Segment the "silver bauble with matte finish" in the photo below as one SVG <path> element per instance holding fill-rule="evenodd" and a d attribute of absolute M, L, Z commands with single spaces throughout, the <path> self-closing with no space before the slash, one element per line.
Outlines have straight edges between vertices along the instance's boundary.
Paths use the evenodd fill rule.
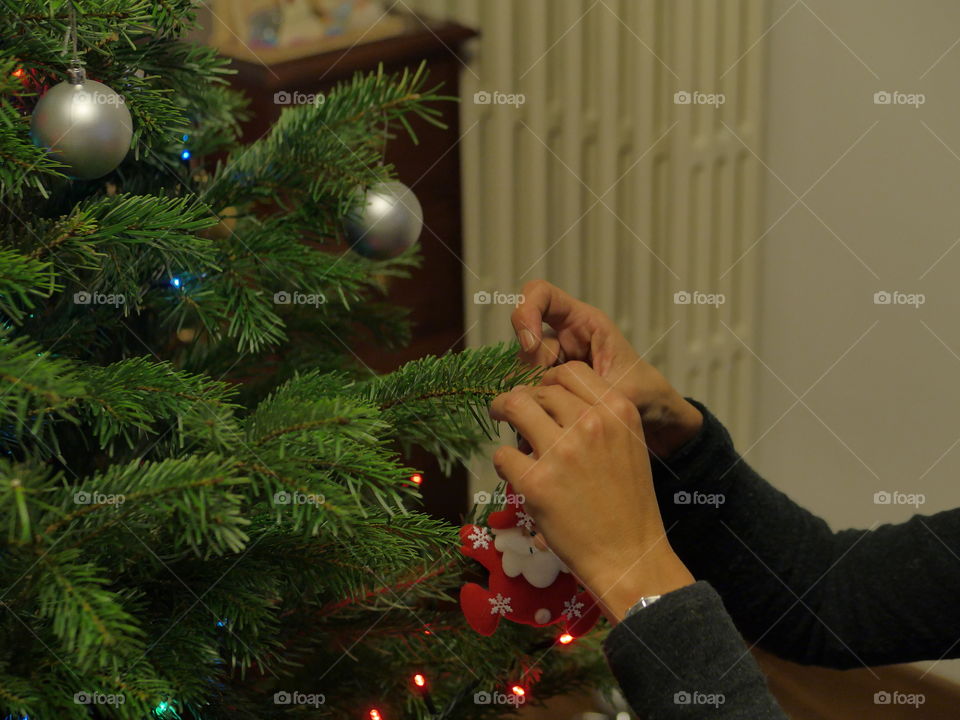
<path fill-rule="evenodd" d="M 101 177 L 115 169 L 124 159 L 129 149 L 133 132 L 132 118 L 122 96 L 104 84 L 85 78 L 82 69 L 70 69 L 70 79 L 51 87 L 38 102 L 32 114 L 31 135 L 35 144 L 48 149 L 52 157 L 69 166 L 65 173 L 77 179 L 93 179 Z"/>
<path fill-rule="evenodd" d="M 366 257 L 383 260 L 396 257 L 414 244 L 420 235 L 423 224 L 423 214 L 419 200 L 410 188 L 398 181 L 387 181 L 373 185 L 366 191 L 363 201 L 348 214 L 344 224 L 345 237 L 354 251 Z"/>

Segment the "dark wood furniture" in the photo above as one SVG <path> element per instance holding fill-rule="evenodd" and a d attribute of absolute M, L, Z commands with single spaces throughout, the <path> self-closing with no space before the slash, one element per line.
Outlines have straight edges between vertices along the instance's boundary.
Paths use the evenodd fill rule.
<path fill-rule="evenodd" d="M 415 146 L 399 127 L 396 138 L 388 145 L 386 159 L 396 167 L 399 179 L 414 189 L 423 207 L 425 227 L 420 239 L 423 266 L 408 279 L 392 282 L 388 300 L 412 310 L 413 340 L 408 348 L 390 353 L 374 345 L 355 349 L 366 364 L 378 372 L 387 372 L 414 358 L 463 349 L 462 237 L 459 153 L 457 147 L 460 135 L 458 105 L 447 101 L 440 106 L 447 129 L 437 128 L 416 118 L 410 119 L 420 141 Z M 380 62 L 388 72 L 417 67 L 425 59 L 430 73 L 429 85 L 442 84 L 441 94 L 459 96 L 459 73 L 463 66 L 461 46 L 477 33 L 454 23 L 428 24 L 410 16 L 408 31 L 401 35 L 267 66 L 243 60 L 233 60 L 232 85 L 249 97 L 251 118 L 244 126 L 244 141 L 251 141 L 263 136 L 285 107 L 274 102 L 274 94 L 280 92 L 320 93 L 357 72 L 374 71 Z M 427 511 L 456 522 L 466 508 L 466 474 L 458 467 L 450 478 L 443 478 L 434 458 L 418 449 L 407 461 L 423 470 L 425 481 L 421 487 Z"/>

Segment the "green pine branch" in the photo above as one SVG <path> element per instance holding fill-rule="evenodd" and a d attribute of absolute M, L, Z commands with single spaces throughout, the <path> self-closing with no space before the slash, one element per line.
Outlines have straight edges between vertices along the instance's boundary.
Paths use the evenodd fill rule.
<path fill-rule="evenodd" d="M 0 247 L 0 311 L 15 322 L 21 321 L 26 312 L 37 307 L 40 300 L 48 298 L 61 288 L 50 262 L 26 256 L 11 248 Z"/>
<path fill-rule="evenodd" d="M 366 76 L 358 75 L 350 82 L 339 86 L 319 102 L 286 109 L 266 136 L 230 156 L 201 194 L 214 207 L 234 206 L 256 201 L 272 201 L 304 218 L 312 217 L 318 234 L 331 234 L 337 230 L 331 221 L 345 216 L 351 202 L 355 201 L 358 187 L 366 187 L 385 177 L 390 168 L 379 166 L 384 139 L 384 126 L 393 121 L 399 122 L 412 134 L 412 129 L 404 116 L 411 113 L 432 124 L 439 124 L 439 110 L 432 104 L 446 98 L 426 88 L 425 64 L 416 71 L 395 76 L 379 71 Z"/>
<path fill-rule="evenodd" d="M 379 406 L 395 437 L 405 446 L 416 444 L 429 450 L 449 466 L 454 461 L 466 459 L 486 439 L 491 439 L 496 434 L 496 425 L 487 415 L 487 407 L 494 397 L 516 385 L 532 383 L 539 376 L 535 370 L 520 368 L 516 361 L 517 345 L 501 344 L 463 353 L 437 357 L 429 356 L 406 364 L 396 372 L 371 379 L 362 388 L 363 396 Z"/>

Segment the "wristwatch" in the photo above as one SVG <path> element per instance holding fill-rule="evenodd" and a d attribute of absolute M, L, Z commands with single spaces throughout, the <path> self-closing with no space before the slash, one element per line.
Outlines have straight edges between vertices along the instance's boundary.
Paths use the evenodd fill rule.
<path fill-rule="evenodd" d="M 661 595 L 642 596 L 626 613 L 623 619 L 625 620 L 632 615 L 638 612 L 642 609 L 648 607 L 661 598 L 663 596 Z"/>

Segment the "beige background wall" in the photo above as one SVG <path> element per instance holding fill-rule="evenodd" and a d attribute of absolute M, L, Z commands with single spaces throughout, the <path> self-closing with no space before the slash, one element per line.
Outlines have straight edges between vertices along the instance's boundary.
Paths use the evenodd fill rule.
<path fill-rule="evenodd" d="M 839 528 L 902 520 L 914 513 L 915 507 L 874 504 L 874 492 L 895 490 L 925 494 L 924 514 L 960 505 L 960 201 L 960 4 L 946 0 L 803 0 L 772 0 L 769 16 L 766 128 L 765 235 L 756 248 L 761 252 L 761 321 L 757 354 L 769 368 L 761 368 L 750 462 L 786 492 Z M 873 293 L 884 290 L 926 294 L 922 307 L 874 305 Z M 921 107 L 873 104 L 873 93 L 884 90 L 926 94 Z M 960 679 L 960 668 L 943 663 L 936 669 Z"/>

